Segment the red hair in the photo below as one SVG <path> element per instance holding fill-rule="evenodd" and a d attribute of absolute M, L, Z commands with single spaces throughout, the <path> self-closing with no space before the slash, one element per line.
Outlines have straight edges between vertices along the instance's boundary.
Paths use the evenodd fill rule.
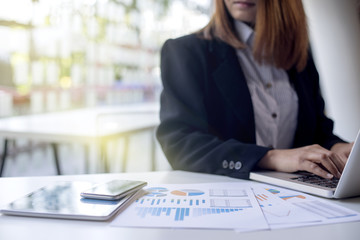
<path fill-rule="evenodd" d="M 253 53 L 256 60 L 260 63 L 270 63 L 277 67 L 287 70 L 295 66 L 298 71 L 303 70 L 307 62 L 309 44 L 306 17 L 304 9 L 301 0 L 258 0 L 255 29 L 255 39 Z M 237 36 L 234 25 L 234 21 L 227 9 L 223 0 L 215 0 L 215 11 L 208 25 L 200 31 L 205 39 L 219 39 L 227 43 L 236 49 L 243 48 L 244 45 Z"/>

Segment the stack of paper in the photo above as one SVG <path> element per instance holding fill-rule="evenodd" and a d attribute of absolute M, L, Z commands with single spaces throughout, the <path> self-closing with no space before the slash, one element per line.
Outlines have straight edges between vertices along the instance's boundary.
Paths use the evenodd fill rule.
<path fill-rule="evenodd" d="M 224 183 L 189 184 L 167 184 L 155 185 L 145 188 L 147 194 L 138 199 L 114 219 L 111 226 L 128 227 L 153 227 L 231 229 L 239 231 L 250 231 L 293 227 L 360 220 L 360 214 L 352 210 L 337 205 L 326 200 L 301 193 L 277 187 L 249 182 L 226 182 Z"/>

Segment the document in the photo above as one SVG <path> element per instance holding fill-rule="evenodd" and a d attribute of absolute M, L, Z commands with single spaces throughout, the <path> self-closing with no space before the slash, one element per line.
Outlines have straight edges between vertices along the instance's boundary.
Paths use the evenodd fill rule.
<path fill-rule="evenodd" d="M 127 227 L 151 227 L 184 228 L 227 229 L 232 229 L 240 232 L 262 230 L 277 229 L 354 221 L 360 221 L 360 213 L 338 205 L 329 200 L 290 190 L 266 184 L 258 183 L 251 181 L 242 182 L 205 183 L 199 184 L 172 184 L 150 185 L 143 190 L 147 191 L 144 196 L 138 199 L 116 217 L 110 226 Z"/>
<path fill-rule="evenodd" d="M 180 228 L 199 228 L 222 229 L 236 229 L 239 231 L 249 231 L 269 229 L 267 222 L 249 184 L 245 183 L 237 183 L 232 182 L 228 183 L 185 184 L 178 185 L 174 184 L 166 184 L 150 186 L 144 189 L 149 193 L 140 198 L 118 215 L 110 225 L 124 227 L 157 227 Z"/>
<path fill-rule="evenodd" d="M 253 190 L 256 197 L 266 219 L 271 228 L 285 227 L 289 225 L 293 226 L 295 224 L 310 223 L 321 222 L 322 218 L 316 214 L 310 211 L 307 211 L 302 208 L 292 204 L 282 199 L 275 195 L 270 191 L 268 191 L 269 187 L 263 187 L 265 188 L 257 187 L 253 187 Z"/>
<path fill-rule="evenodd" d="M 271 229 L 275 229 L 306 226 L 337 223 L 356 221 L 360 221 L 360 214 L 357 212 L 347 208 L 337 205 L 330 200 L 291 190 L 275 186 L 263 184 L 259 184 L 253 187 L 254 193 L 256 194 L 259 203 L 269 224 Z M 276 217 L 276 213 L 280 216 L 285 213 L 270 206 L 266 206 L 269 205 L 278 206 L 282 201 L 283 209 L 290 209 L 289 216 Z M 262 198 L 259 199 L 259 194 L 265 194 L 270 199 Z M 259 188 L 266 191 L 264 192 L 260 192 Z"/>

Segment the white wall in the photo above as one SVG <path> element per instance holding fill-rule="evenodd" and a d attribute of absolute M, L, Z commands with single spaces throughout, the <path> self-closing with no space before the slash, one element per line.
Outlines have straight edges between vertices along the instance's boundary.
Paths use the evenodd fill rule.
<path fill-rule="evenodd" d="M 303 0 L 304 5 L 308 18 L 308 22 L 310 34 L 310 40 L 315 60 L 320 76 L 322 86 L 322 90 L 326 103 L 326 112 L 335 122 L 335 133 L 346 140 L 351 141 L 355 139 L 357 131 L 360 127 L 360 21 L 357 8 L 358 4 L 358 0 Z"/>

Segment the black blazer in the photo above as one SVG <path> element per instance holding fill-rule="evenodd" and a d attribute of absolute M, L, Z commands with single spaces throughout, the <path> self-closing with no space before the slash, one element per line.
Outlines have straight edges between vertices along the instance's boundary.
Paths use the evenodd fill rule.
<path fill-rule="evenodd" d="M 254 113 L 250 93 L 236 54 L 236 50 L 224 42 L 217 40 L 208 41 L 193 34 L 173 40 L 166 41 L 161 52 L 161 72 L 163 87 L 161 98 L 160 124 L 157 130 L 157 137 L 168 160 L 174 169 L 219 174 L 240 178 L 248 178 L 249 172 L 256 167 L 257 162 L 272 148 L 256 146 Z M 333 122 L 324 115 L 324 102 L 320 92 L 318 73 L 310 57 L 306 68 L 300 74 L 293 70 L 288 71 L 290 81 L 293 83 L 299 99 L 298 122 L 293 147 L 317 144 L 329 149 L 336 143 L 343 141 L 333 134 Z"/>

